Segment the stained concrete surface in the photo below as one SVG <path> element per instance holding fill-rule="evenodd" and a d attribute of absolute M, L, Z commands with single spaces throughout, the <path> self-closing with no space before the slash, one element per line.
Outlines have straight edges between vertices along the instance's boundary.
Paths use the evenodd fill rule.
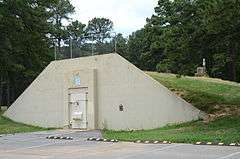
<path fill-rule="evenodd" d="M 224 159 L 240 159 L 240 147 L 212 146 L 200 146 L 188 144 L 138 144 L 125 142 L 113 143 L 102 142 L 86 141 L 87 137 L 101 137 L 101 133 L 98 131 L 92 131 L 84 132 L 78 131 L 60 130 L 55 131 L 39 132 L 32 133 L 28 133 L 11 135 L 3 135 L 0 138 L 0 159 L 21 159 L 19 158 L 29 159 L 92 159 L 96 158 L 101 159 L 130 159 L 134 158 L 139 159 L 146 159 L 144 158 L 153 159 Z M 50 135 L 68 136 L 74 138 L 74 140 L 50 140 L 45 138 Z"/>

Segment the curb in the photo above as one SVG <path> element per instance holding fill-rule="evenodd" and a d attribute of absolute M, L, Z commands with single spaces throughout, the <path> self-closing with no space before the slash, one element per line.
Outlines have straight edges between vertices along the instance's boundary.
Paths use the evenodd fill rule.
<path fill-rule="evenodd" d="M 193 145 L 206 145 L 219 146 L 240 146 L 240 143 L 230 143 L 230 144 L 219 142 L 197 142 Z"/>
<path fill-rule="evenodd" d="M 99 141 L 106 142 L 120 142 L 118 140 L 112 139 L 96 138 L 88 138 L 87 141 L 96 141 L 101 142 Z"/>
<path fill-rule="evenodd" d="M 229 143 L 217 142 L 197 142 L 193 144 L 196 145 L 204 145 L 221 146 L 235 146 L 240 147 L 240 143 L 231 143 L 227 144 Z M 127 142 L 139 143 L 146 144 L 171 144 L 171 142 L 169 141 L 150 140 L 137 140 L 135 141 L 124 141 Z M 86 139 L 88 140 L 86 141 L 90 141 L 105 142 L 114 142 L 112 143 L 120 142 L 118 140 L 114 139 L 109 139 L 99 138 L 91 137 Z M 73 140 L 73 137 L 57 136 L 49 136 L 45 138 L 49 139 L 53 139 L 68 140 Z"/>
<path fill-rule="evenodd" d="M 151 140 L 153 141 L 143 140 L 138 140 L 134 141 L 124 141 L 127 142 L 139 143 L 148 144 L 171 144 L 171 142 L 169 141 L 163 141 L 153 140 L 155 141 Z M 111 139 L 97 138 L 88 138 L 87 141 L 95 141 L 110 142 L 119 142 L 119 141 L 115 139 Z"/>
<path fill-rule="evenodd" d="M 73 140 L 73 137 L 57 136 L 49 136 L 45 138 L 48 139 L 54 139 L 67 140 Z"/>
<path fill-rule="evenodd" d="M 132 142 L 137 143 L 150 144 L 171 144 L 171 142 L 170 141 L 166 141 L 152 140 L 137 140 Z"/>

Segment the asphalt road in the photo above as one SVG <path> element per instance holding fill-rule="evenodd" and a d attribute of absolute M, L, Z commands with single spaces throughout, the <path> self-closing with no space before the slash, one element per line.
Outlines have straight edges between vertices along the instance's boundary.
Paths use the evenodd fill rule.
<path fill-rule="evenodd" d="M 190 159 L 240 159 L 240 147 L 214 146 L 200 146 L 188 144 L 140 144 L 123 142 L 115 143 L 100 142 L 90 141 L 85 141 L 89 137 L 101 137 L 100 132 L 96 131 L 85 132 L 64 130 L 56 131 L 41 132 L 21 134 L 11 135 L 5 135 L 0 138 L 0 159 L 69 159 L 92 159 L 96 158 L 101 159 L 112 159 L 110 158 L 119 159 Z M 50 135 L 57 135 L 73 137 L 73 140 L 50 140 L 45 138 Z"/>

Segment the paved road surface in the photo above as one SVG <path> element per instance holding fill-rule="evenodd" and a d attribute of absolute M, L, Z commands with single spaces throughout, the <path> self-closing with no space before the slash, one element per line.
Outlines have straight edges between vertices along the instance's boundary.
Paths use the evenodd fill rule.
<path fill-rule="evenodd" d="M 99 131 L 93 131 L 87 132 L 59 130 L 60 131 L 55 131 L 41 132 L 21 134 L 11 135 L 5 135 L 0 138 L 0 159 L 92 159 L 96 158 L 101 159 L 170 159 L 240 159 L 240 147 L 210 146 L 201 146 L 186 144 L 172 144 L 164 145 L 125 143 L 127 142 L 111 143 L 99 142 L 85 141 L 89 137 L 102 137 Z M 60 135 L 74 137 L 74 140 L 49 140 L 45 137 L 50 135 Z"/>

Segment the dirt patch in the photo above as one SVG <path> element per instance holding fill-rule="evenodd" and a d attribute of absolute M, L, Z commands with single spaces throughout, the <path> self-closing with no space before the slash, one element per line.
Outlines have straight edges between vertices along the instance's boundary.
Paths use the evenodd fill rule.
<path fill-rule="evenodd" d="M 185 92 L 181 90 L 171 89 L 172 92 L 178 96 L 182 98 L 184 97 Z"/>
<path fill-rule="evenodd" d="M 209 114 L 208 114 L 203 118 L 203 122 L 206 123 L 212 122 L 213 121 L 219 118 L 227 116 L 240 116 L 240 110 L 239 108 L 240 106 L 231 106 L 221 105 L 218 105 L 214 106 L 215 111 L 213 112 L 215 113 Z"/>

